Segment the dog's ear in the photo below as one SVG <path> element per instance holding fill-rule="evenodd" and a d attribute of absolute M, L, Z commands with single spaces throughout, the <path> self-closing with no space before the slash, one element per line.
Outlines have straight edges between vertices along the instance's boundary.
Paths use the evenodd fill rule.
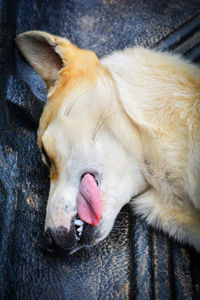
<path fill-rule="evenodd" d="M 28 31 L 21 34 L 16 37 L 16 43 L 18 47 L 26 59 L 45 81 L 48 87 L 52 86 L 58 78 L 58 73 L 62 68 L 68 64 L 68 59 L 66 54 L 66 50 L 70 47 L 76 47 L 66 39 L 62 38 L 40 31 Z"/>

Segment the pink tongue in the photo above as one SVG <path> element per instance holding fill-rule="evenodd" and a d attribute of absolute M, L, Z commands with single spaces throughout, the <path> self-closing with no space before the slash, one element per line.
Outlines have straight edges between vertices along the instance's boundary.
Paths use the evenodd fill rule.
<path fill-rule="evenodd" d="M 101 202 L 98 187 L 96 182 L 93 176 L 89 174 L 86 174 L 82 179 L 80 185 L 79 191 L 77 196 L 77 200 L 78 214 L 81 220 L 89 224 L 96 226 L 99 224 L 101 217 Z"/>

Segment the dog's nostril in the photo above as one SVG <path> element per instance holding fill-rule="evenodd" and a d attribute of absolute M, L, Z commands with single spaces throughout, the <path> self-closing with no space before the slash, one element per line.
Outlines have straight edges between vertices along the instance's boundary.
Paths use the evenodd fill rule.
<path fill-rule="evenodd" d="M 46 248 L 47 252 L 51 253 L 54 252 L 57 248 L 54 237 L 53 232 L 54 231 L 50 228 L 49 227 L 46 231 L 45 236 L 45 240 Z"/>

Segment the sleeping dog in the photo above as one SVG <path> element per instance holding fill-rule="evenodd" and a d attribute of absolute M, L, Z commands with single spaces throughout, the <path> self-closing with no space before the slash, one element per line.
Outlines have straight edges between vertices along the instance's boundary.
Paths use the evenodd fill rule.
<path fill-rule="evenodd" d="M 47 102 L 43 110 L 38 129 L 38 142 L 43 162 L 48 166 L 51 180 L 45 225 L 46 248 L 49 253 L 56 253 L 60 248 L 70 254 L 82 247 L 94 245 L 104 239 L 110 232 L 116 217 L 123 206 L 130 202 L 135 212 L 143 217 L 148 224 L 163 231 L 177 240 L 191 245 L 200 252 L 200 70 L 194 64 L 184 61 L 181 57 L 138 47 L 117 51 L 99 61 L 94 52 L 80 49 L 68 40 L 41 31 L 30 31 L 20 34 L 16 39 L 17 45 L 26 59 L 45 81 L 47 88 Z"/>

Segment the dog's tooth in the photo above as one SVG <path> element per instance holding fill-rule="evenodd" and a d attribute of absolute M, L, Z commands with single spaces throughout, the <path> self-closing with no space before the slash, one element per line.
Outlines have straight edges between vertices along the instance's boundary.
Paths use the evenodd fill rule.
<path fill-rule="evenodd" d="M 78 226 L 83 226 L 84 222 L 83 221 L 79 219 L 75 219 L 74 224 Z"/>
<path fill-rule="evenodd" d="M 75 233 L 75 237 L 78 242 L 80 239 L 80 237 L 76 234 Z"/>
<path fill-rule="evenodd" d="M 77 232 L 77 233 L 80 238 L 82 234 L 82 230 L 81 232 Z"/>
<path fill-rule="evenodd" d="M 79 241 L 80 241 L 81 234 L 82 236 L 84 222 L 81 220 L 76 218 L 74 222 L 74 224 L 76 227 L 76 234 L 75 232 L 76 240 Z"/>
<path fill-rule="evenodd" d="M 83 230 L 83 227 L 81 226 L 77 228 L 77 230 L 80 234 Z"/>

